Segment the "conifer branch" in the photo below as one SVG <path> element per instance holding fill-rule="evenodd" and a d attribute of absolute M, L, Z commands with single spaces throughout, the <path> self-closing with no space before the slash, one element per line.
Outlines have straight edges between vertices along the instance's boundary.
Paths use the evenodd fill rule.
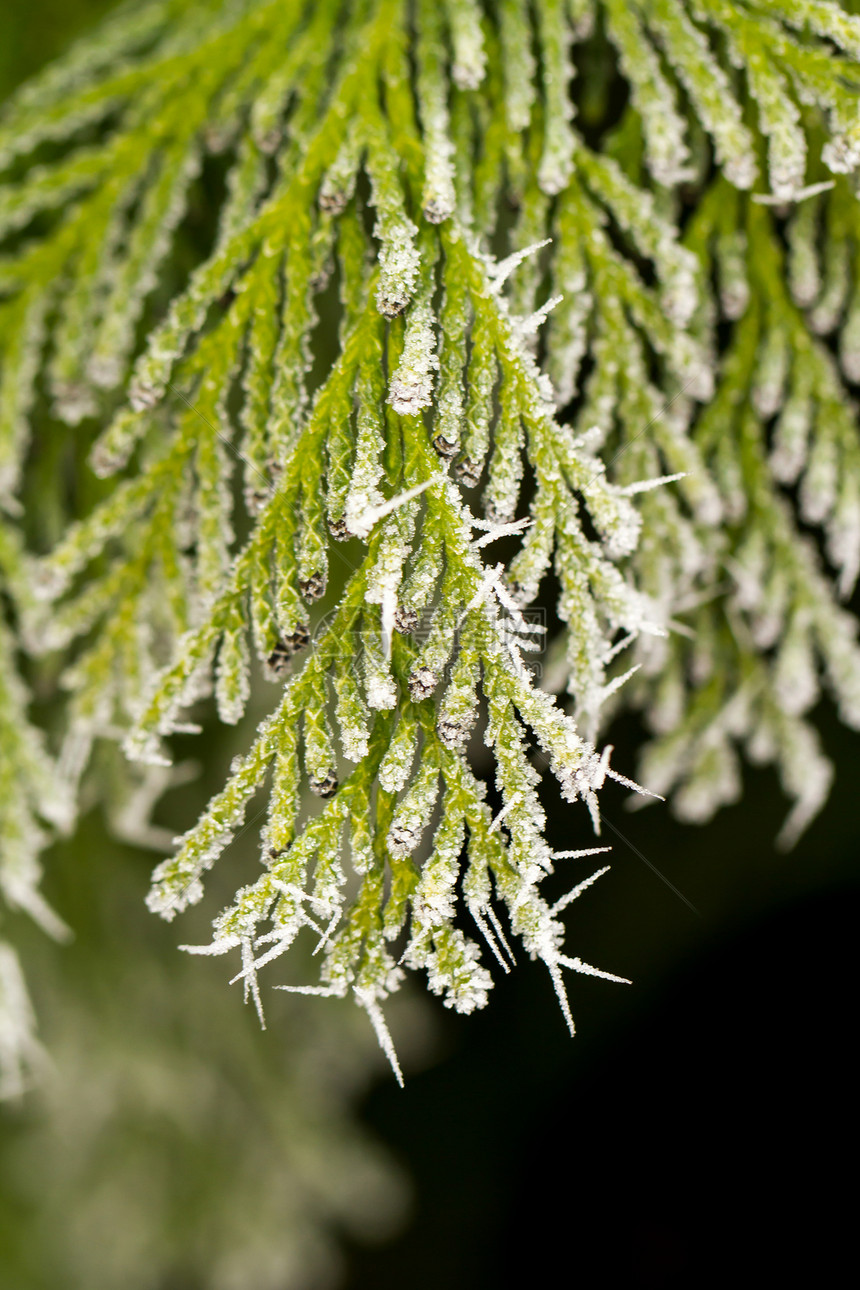
<path fill-rule="evenodd" d="M 64 651 L 69 728 L 58 766 L 71 796 L 97 738 L 121 738 L 129 758 L 158 763 L 210 693 L 221 722 L 238 724 L 263 674 L 283 693 L 208 809 L 156 871 L 149 906 L 169 919 L 203 894 L 205 875 L 242 826 L 254 794 L 268 794 L 260 874 L 217 919 L 210 953 L 239 949 L 245 988 L 263 1014 L 257 973 L 309 928 L 322 955 L 319 982 L 291 987 L 356 996 L 397 1069 L 381 1006 L 408 968 L 426 970 L 431 990 L 465 1013 L 485 1004 L 492 977 L 458 913 L 467 911 L 498 968 L 512 957 L 498 909 L 530 955 L 545 962 L 572 1030 L 562 969 L 607 976 L 563 952 L 564 927 L 538 888 L 553 866 L 532 752 L 540 750 L 567 801 L 585 801 L 599 833 L 598 795 L 607 777 L 636 789 L 596 748 L 602 726 L 621 701 L 642 707 L 654 734 L 640 766 L 642 785 L 697 821 L 740 793 L 739 753 L 776 764 L 793 807 L 782 835 L 790 843 L 824 802 L 831 774 L 808 715 L 824 682 L 848 725 L 860 726 L 860 666 L 855 621 L 843 606 L 860 572 L 860 457 L 851 385 L 860 374 L 855 175 L 859 159 L 860 17 L 825 0 L 577 0 L 483 6 L 475 0 L 156 1 L 121 9 L 97 37 L 22 90 L 0 118 L 0 354 L 0 493 L 13 533 L 34 401 L 47 396 L 56 417 L 93 435 L 88 458 L 106 491 L 38 564 L 39 607 L 28 593 L 16 608 L 27 646 Z M 45 809 L 43 755 L 13 680 L 0 712 L 11 731 L 0 780 L 17 805 L 0 879 L 9 902 L 25 903 L 1 875 L 24 870 L 31 911 L 44 920 L 33 863 Z M 536 686 L 524 657 L 536 642 L 523 614 L 553 572 L 564 631 L 564 699 Z M 180 232 L 204 171 L 220 166 L 224 195 L 210 250 L 180 282 Z M 575 80 L 598 24 L 629 87 L 629 106 L 613 127 L 598 89 Z M 468 751 L 480 725 L 495 768 L 494 817 Z M 9 587 L 26 582 L 17 538 L 0 548 Z M 505 565 L 485 551 L 500 537 L 519 546 Z"/>

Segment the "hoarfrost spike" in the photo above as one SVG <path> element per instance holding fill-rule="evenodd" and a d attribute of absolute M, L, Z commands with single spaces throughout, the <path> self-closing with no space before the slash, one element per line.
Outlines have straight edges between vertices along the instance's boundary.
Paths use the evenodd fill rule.
<path fill-rule="evenodd" d="M 486 907 L 486 913 L 501 944 L 510 962 L 512 967 L 516 965 L 516 960 L 512 950 L 505 936 L 499 920 L 491 904 Z"/>
<path fill-rule="evenodd" d="M 558 961 L 561 965 L 582 974 L 593 976 L 618 983 L 633 984 L 629 979 L 597 969 L 577 958 L 570 959 L 565 956 L 559 956 Z"/>
<path fill-rule="evenodd" d="M 510 968 L 500 949 L 492 930 L 487 924 L 483 915 L 488 910 L 480 910 L 475 906 L 471 906 L 470 911 L 474 920 L 486 942 L 491 952 L 506 975 L 510 972 Z"/>
<path fill-rule="evenodd" d="M 525 261 L 553 242 L 551 238 L 545 238 L 512 253 L 499 262 L 488 264 L 487 274 L 492 286 L 492 290 L 498 294 L 511 274 Z"/>
<path fill-rule="evenodd" d="M 560 912 L 565 908 L 589 887 L 600 877 L 610 871 L 610 866 L 605 866 L 597 871 L 589 877 L 578 884 L 556 902 L 551 908 L 552 915 L 554 915 Z"/>
<path fill-rule="evenodd" d="M 625 496 L 633 496 L 688 477 L 686 472 L 679 472 L 674 474 L 661 476 L 653 479 L 640 481 L 619 488 L 619 494 Z"/>
<path fill-rule="evenodd" d="M 550 298 L 541 306 L 527 317 L 517 322 L 517 329 L 521 336 L 530 336 L 536 334 L 551 313 L 564 299 L 564 295 L 557 295 Z"/>
<path fill-rule="evenodd" d="M 355 536 L 366 538 L 378 521 L 384 518 L 435 485 L 446 482 L 445 477 L 440 475 L 429 479 L 385 502 L 376 506 L 368 507 L 351 521 L 350 527 Z"/>
<path fill-rule="evenodd" d="M 552 859 L 565 859 L 570 858 L 575 859 L 589 857 L 593 855 L 609 852 L 613 849 L 611 846 L 589 848 L 576 850 L 558 851 L 552 852 Z"/>
<path fill-rule="evenodd" d="M 758 193 L 752 194 L 752 201 L 764 206 L 780 206 L 790 203 L 795 204 L 829 191 L 835 187 L 835 180 L 829 180 L 807 186 L 786 194 L 762 194 Z"/>
<path fill-rule="evenodd" d="M 575 1027 L 564 982 L 557 960 L 547 964 L 551 978 L 567 1028 L 571 1037 L 575 1037 Z"/>
<path fill-rule="evenodd" d="M 381 1049 L 389 1062 L 395 1077 L 401 1088 L 405 1087 L 401 1069 L 390 1033 L 379 1004 L 372 1000 L 361 996 L 358 990 L 355 991 L 359 1004 L 367 1013 L 372 1025 Z"/>

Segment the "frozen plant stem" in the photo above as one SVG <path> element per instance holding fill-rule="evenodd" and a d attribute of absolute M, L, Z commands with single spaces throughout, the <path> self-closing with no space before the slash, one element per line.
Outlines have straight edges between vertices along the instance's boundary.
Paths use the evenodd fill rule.
<path fill-rule="evenodd" d="M 808 714 L 824 684 L 848 725 L 860 726 L 858 625 L 843 605 L 860 570 L 860 453 L 850 383 L 860 379 L 856 168 L 860 160 L 858 6 L 814 0 L 499 0 L 318 0 L 149 0 L 120 7 L 98 37 L 23 88 L 0 116 L 0 555 L 9 617 L 0 637 L 0 892 L 56 933 L 62 929 L 38 893 L 36 854 L 52 827 L 67 827 L 96 740 L 121 741 L 150 806 L 169 782 L 170 739 L 211 694 L 221 722 L 237 725 L 266 677 L 279 696 L 222 788 L 155 871 L 149 907 L 169 920 L 203 896 L 206 875 L 266 797 L 259 878 L 235 893 L 200 953 L 238 952 L 246 995 L 264 1015 L 258 974 L 302 936 L 314 937 L 319 978 L 281 988 L 356 998 L 401 1079 L 382 1005 L 412 968 L 457 1011 L 483 1007 L 493 981 L 485 959 L 508 972 L 517 944 L 546 965 L 571 1032 L 565 972 L 617 978 L 565 953 L 561 914 L 603 869 L 548 905 L 540 886 L 556 865 L 603 849 L 553 851 L 546 837 L 535 750 L 567 802 L 583 802 L 600 833 L 599 793 L 609 777 L 644 797 L 667 794 L 680 817 L 701 822 L 740 793 L 740 755 L 775 764 L 792 805 L 782 838 L 790 844 L 824 802 L 831 774 Z M 35 561 L 38 471 L 43 406 L 85 446 L 101 500 L 67 520 L 55 548 Z M 54 765 L 27 717 L 27 693 L 13 671 L 19 649 L 60 653 L 67 729 Z M 625 701 L 642 709 L 651 731 L 634 784 L 597 747 L 602 722 Z M 181 233 L 211 166 L 226 180 L 208 251 L 188 274 Z M 27 1042 L 22 995 L 1 1032 L 0 1073 L 15 1082 Z M 544 634 L 526 612 L 551 573 L 557 586 L 556 620 Z M 549 635 L 556 660 L 561 699 L 536 684 L 531 662 Z M 630 95 L 619 121 L 607 75 L 588 76 L 611 55 Z M 490 784 L 477 778 L 468 745 L 480 725 L 494 771 Z"/>

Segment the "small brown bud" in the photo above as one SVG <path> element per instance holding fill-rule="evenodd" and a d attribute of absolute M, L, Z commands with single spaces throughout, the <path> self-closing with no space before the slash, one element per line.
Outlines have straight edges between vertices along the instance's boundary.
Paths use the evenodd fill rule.
<path fill-rule="evenodd" d="M 290 658 L 309 643 L 310 636 L 308 627 L 304 624 L 298 624 L 293 633 L 280 639 L 266 661 L 267 668 L 277 677 L 281 677 L 285 672 Z"/>
<path fill-rule="evenodd" d="M 429 697 L 435 689 L 438 681 L 436 674 L 426 667 L 418 667 L 410 676 L 408 682 L 410 693 L 414 701 L 421 701 Z"/>
<path fill-rule="evenodd" d="M 410 607 L 404 606 L 398 606 L 395 611 L 394 618 L 394 625 L 396 630 L 402 634 L 411 634 L 418 625 L 419 617 L 417 611 Z"/>
<path fill-rule="evenodd" d="M 302 595 L 307 601 L 315 601 L 321 598 L 325 594 L 327 580 L 325 572 L 318 572 L 313 574 L 308 579 L 299 579 L 299 588 Z"/>
<path fill-rule="evenodd" d="M 338 541 L 344 541 L 350 538 L 352 535 L 346 524 L 345 519 L 341 517 L 337 519 L 328 521 L 329 530 L 333 538 Z"/>
<path fill-rule="evenodd" d="M 463 457 L 455 466 L 455 472 L 463 484 L 469 488 L 473 488 L 477 486 L 480 480 L 482 468 L 479 464 L 467 457 Z"/>
<path fill-rule="evenodd" d="M 457 452 L 459 447 L 458 441 L 448 439 L 440 433 L 435 436 L 432 441 L 433 447 L 441 458 L 447 461 L 453 459 Z"/>
<path fill-rule="evenodd" d="M 337 792 L 338 786 L 338 780 L 336 774 L 330 770 L 320 779 L 311 780 L 310 785 L 311 791 L 316 795 L 324 799 L 331 798 Z"/>

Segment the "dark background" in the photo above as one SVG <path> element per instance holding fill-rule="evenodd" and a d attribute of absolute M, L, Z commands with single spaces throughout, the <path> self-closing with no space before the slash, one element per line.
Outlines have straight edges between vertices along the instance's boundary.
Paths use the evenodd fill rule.
<path fill-rule="evenodd" d="M 820 715 L 826 746 L 838 765 L 835 788 L 824 812 L 790 855 L 777 854 L 771 845 L 786 808 L 770 773 L 748 771 L 744 800 L 702 829 L 678 826 L 662 805 L 628 816 L 620 790 L 605 792 L 606 817 L 614 825 L 612 871 L 569 910 L 570 953 L 634 981 L 630 987 L 575 976 L 569 983 L 578 1036 L 569 1040 L 546 972 L 528 963 L 497 984 L 487 1012 L 467 1019 L 435 1009 L 436 1046 L 408 1072 L 405 1093 L 385 1079 L 366 1097 L 362 1115 L 413 1175 L 413 1214 L 396 1240 L 375 1248 L 355 1245 L 349 1249 L 348 1290 L 460 1290 L 532 1284 L 652 1287 L 699 1286 L 803 1276 L 833 1285 L 842 1259 L 855 1263 L 850 1241 L 855 1137 L 854 974 L 858 893 L 856 836 L 858 737 L 841 729 L 825 704 Z M 0 51 L 0 92 L 29 74 L 110 5 L 101 0 L 5 0 Z M 558 846 L 588 845 L 584 832 L 568 837 L 569 817 L 557 813 L 551 820 L 551 840 Z M 618 769 L 632 772 L 632 725 L 615 732 Z M 140 895 L 146 888 L 147 859 L 140 863 Z"/>

